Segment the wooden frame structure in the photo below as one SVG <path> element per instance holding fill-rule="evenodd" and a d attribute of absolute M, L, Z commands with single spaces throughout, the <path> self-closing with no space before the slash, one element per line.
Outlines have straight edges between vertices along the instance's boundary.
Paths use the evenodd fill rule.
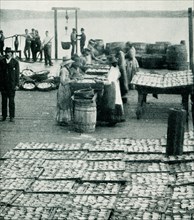
<path fill-rule="evenodd" d="M 63 10 L 67 11 L 71 10 L 75 11 L 75 27 L 78 34 L 78 10 L 80 10 L 79 8 L 71 7 L 53 7 L 52 10 L 54 10 L 54 24 L 55 40 L 55 59 L 58 59 L 58 35 L 57 20 L 58 16 L 57 15 L 58 10 Z M 76 54 L 78 51 L 78 41 L 76 41 Z"/>

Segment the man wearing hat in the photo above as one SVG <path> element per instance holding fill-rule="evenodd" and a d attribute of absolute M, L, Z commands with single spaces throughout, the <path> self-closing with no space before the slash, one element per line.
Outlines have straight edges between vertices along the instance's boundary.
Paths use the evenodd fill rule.
<path fill-rule="evenodd" d="M 83 55 L 83 52 L 86 40 L 86 36 L 84 32 L 85 31 L 84 28 L 81 28 L 81 34 L 76 36 L 81 38 L 79 39 L 80 41 L 80 51 Z"/>
<path fill-rule="evenodd" d="M 0 78 L 1 82 L 0 83 L 1 87 L 2 101 L 2 121 L 5 121 L 7 117 L 7 103 L 9 100 L 9 111 L 10 121 L 13 122 L 15 117 L 15 92 L 17 89 L 19 85 L 19 72 L 20 74 L 19 66 L 19 62 L 15 59 L 12 56 L 12 52 L 11 48 L 7 47 L 6 47 L 5 51 L 5 55 L 0 61 Z"/>
<path fill-rule="evenodd" d="M 72 109 L 71 94 L 70 85 L 69 83 L 71 82 L 70 75 L 71 77 L 70 68 L 71 66 L 74 61 L 70 58 L 67 56 L 65 57 L 63 57 L 62 62 L 60 66 L 61 67 L 59 75 L 60 77 L 60 83 L 57 95 L 57 110 L 56 119 L 59 125 L 67 125 L 71 122 L 72 116 L 71 118 L 72 113 Z"/>

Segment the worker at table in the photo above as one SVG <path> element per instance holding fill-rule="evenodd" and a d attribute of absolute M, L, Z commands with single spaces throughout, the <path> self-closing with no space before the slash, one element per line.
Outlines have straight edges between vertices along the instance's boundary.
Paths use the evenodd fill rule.
<path fill-rule="evenodd" d="M 59 72 L 60 79 L 60 83 L 57 94 L 57 112 L 56 119 L 59 125 L 68 125 L 71 123 L 72 119 L 72 109 L 71 92 L 70 88 L 71 76 L 70 68 L 73 62 L 73 61 L 71 58 L 67 57 L 63 57 L 63 60 L 60 66 L 60 74 Z"/>
<path fill-rule="evenodd" d="M 140 71 L 139 70 L 139 65 L 137 60 L 135 56 L 136 56 L 136 51 L 132 43 L 131 42 L 127 42 L 126 45 L 126 56 L 125 54 L 126 62 L 126 66 L 128 79 L 129 89 L 133 89 L 133 85 L 131 85 L 131 81 L 136 72 Z"/>
<path fill-rule="evenodd" d="M 102 107 L 101 112 L 102 120 L 103 120 L 109 123 L 110 124 L 107 125 L 112 126 L 116 125 L 116 123 L 125 121 L 124 118 L 124 112 L 120 89 L 119 79 L 121 75 L 118 65 L 118 61 L 114 56 L 110 58 L 110 62 L 111 66 L 107 77 L 108 83 L 104 88 L 104 94 L 101 101 L 101 105 Z"/>

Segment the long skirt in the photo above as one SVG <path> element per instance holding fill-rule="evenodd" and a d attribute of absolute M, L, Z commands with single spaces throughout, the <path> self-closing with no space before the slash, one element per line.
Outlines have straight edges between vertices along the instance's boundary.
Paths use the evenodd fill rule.
<path fill-rule="evenodd" d="M 104 89 L 104 93 L 100 104 L 100 115 L 98 115 L 98 119 L 101 121 L 110 122 L 108 123 L 116 124 L 116 123 L 121 121 L 122 120 L 124 115 L 123 106 L 119 104 L 115 104 L 116 96 L 116 91 L 115 84 L 113 83 L 110 85 L 106 85 Z"/>
<path fill-rule="evenodd" d="M 71 96 L 71 92 L 69 84 L 64 85 L 60 84 L 59 87 L 57 95 L 57 108 L 56 119 L 59 124 L 69 124 L 72 120 L 72 105 Z"/>

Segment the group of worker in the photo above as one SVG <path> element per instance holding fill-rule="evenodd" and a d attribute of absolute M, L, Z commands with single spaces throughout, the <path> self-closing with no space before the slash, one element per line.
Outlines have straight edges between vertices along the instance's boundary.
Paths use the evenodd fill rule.
<path fill-rule="evenodd" d="M 30 34 L 28 30 L 29 29 L 25 29 L 25 35 L 23 35 L 25 38 L 24 54 L 27 62 L 28 61 L 30 60 L 30 56 L 32 53 L 32 59 L 35 63 L 40 56 L 40 59 L 38 60 L 42 61 L 43 57 L 42 51 L 44 51 L 45 63 L 45 65 L 49 65 L 48 64 L 51 66 L 53 65 L 51 61 L 51 51 L 52 39 L 49 35 L 49 31 L 45 31 L 45 37 L 41 43 L 41 41 L 40 36 L 38 30 L 35 30 L 33 27 Z"/>
<path fill-rule="evenodd" d="M 100 108 L 98 108 L 99 114 L 98 120 L 101 121 L 108 122 L 108 126 L 113 126 L 120 122 L 125 121 L 123 103 L 126 103 L 128 90 L 131 89 L 131 79 L 136 72 L 138 71 L 139 67 L 138 63 L 135 57 L 135 49 L 131 43 L 127 41 L 126 46 L 126 51 L 119 50 L 118 53 L 109 57 L 108 62 L 110 65 L 110 69 L 107 76 L 107 84 L 104 88 L 100 103 Z M 61 125 L 68 125 L 72 123 L 73 115 L 72 116 L 73 110 L 73 104 L 71 98 L 72 95 L 71 90 L 71 82 L 74 82 L 78 79 L 83 78 L 84 68 L 87 64 L 91 64 L 96 61 L 91 55 L 91 51 L 89 48 L 85 48 L 81 56 L 75 54 L 71 57 L 63 57 L 63 61 L 62 61 L 59 75 L 60 77 L 60 83 L 57 95 L 57 122 Z M 88 56 L 90 57 L 91 63 L 87 63 L 88 61 Z"/>
<path fill-rule="evenodd" d="M 107 117 L 103 120 L 110 122 L 108 124 L 112 126 L 124 120 L 123 102 L 126 102 L 126 95 L 130 87 L 130 81 L 133 75 L 138 69 L 138 63 L 135 57 L 135 49 L 131 43 L 127 41 L 126 46 L 126 51 L 119 50 L 118 53 L 108 59 L 111 67 L 107 78 L 110 86 L 105 86 L 105 97 L 101 115 Z M 70 87 L 70 81 L 82 78 L 87 65 L 92 63 L 101 61 L 98 57 L 94 57 L 93 50 L 95 44 L 95 40 L 89 40 L 87 48 L 85 48 L 85 41 L 80 41 L 80 46 L 82 53 L 79 57 L 75 52 L 70 58 L 64 56 L 60 68 L 60 84 L 57 99 L 57 120 L 59 123 L 68 124 L 72 119 L 72 107 Z M 15 113 L 15 101 L 14 103 L 15 92 L 19 85 L 19 62 L 13 56 L 13 52 L 10 47 L 6 47 L 4 56 L 0 56 L 0 89 L 2 96 L 2 121 L 5 121 L 8 115 L 7 106 L 9 100 L 9 113 L 10 121 L 14 121 Z M 45 65 L 52 65 L 51 58 L 51 42 L 52 38 L 49 35 L 48 30 L 44 33 L 46 35 L 38 49 L 32 51 L 32 57 L 36 60 L 39 49 L 41 50 L 41 45 L 44 47 Z M 40 39 L 37 31 L 33 29 L 31 34 L 29 34 L 27 28 L 25 31 L 26 42 L 24 50 L 26 55 L 26 59 L 29 59 L 30 49 L 33 43 L 38 41 L 38 40 L 30 40 L 32 33 L 38 38 L 40 43 Z M 82 28 L 82 34 L 85 32 Z"/>

